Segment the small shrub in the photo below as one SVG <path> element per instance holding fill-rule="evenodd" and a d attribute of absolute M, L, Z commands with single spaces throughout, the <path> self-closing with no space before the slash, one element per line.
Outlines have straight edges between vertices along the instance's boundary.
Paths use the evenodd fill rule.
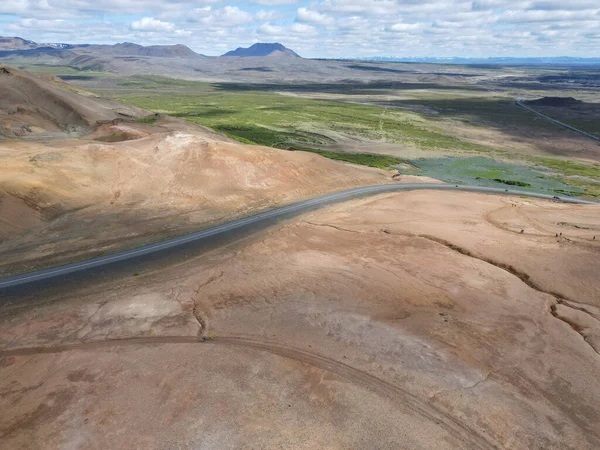
<path fill-rule="evenodd" d="M 156 116 L 152 115 L 154 116 L 149 116 L 142 118 L 136 120 L 137 123 L 148 124 L 154 124 L 158 121 L 157 120 Z"/>
<path fill-rule="evenodd" d="M 497 178 L 496 177 L 493 181 L 504 184 L 514 186 L 527 187 L 531 187 L 531 184 L 525 182 L 514 180 L 505 180 Z"/>

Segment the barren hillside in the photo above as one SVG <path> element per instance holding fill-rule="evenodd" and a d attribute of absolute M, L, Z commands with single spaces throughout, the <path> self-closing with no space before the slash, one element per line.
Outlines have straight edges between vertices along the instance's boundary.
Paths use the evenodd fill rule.
<path fill-rule="evenodd" d="M 0 66 L 0 122 L 0 138 L 7 138 L 41 136 L 50 136 L 58 134 L 80 134 L 91 131 L 100 124 L 125 119 L 130 120 L 151 114 L 139 108 L 125 105 L 87 93 L 81 93 L 60 80 L 51 76 L 41 77 L 7 66 Z"/>

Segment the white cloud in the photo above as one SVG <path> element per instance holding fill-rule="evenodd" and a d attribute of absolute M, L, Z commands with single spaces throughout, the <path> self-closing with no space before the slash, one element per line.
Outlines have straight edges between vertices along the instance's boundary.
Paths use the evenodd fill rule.
<path fill-rule="evenodd" d="M 36 19 L 29 18 L 20 20 L 17 24 L 12 24 L 9 28 L 14 31 L 50 30 L 56 33 L 64 33 L 73 31 L 75 28 L 74 24 L 68 21 L 60 19 Z"/>
<path fill-rule="evenodd" d="M 525 11 L 515 10 L 510 10 L 503 13 L 500 17 L 500 21 L 505 22 L 521 23 L 536 22 L 574 21 L 584 20 L 595 14 L 597 10 L 568 11 L 562 10 L 529 10 Z"/>
<path fill-rule="evenodd" d="M 405 23 L 396 23 L 389 27 L 390 30 L 396 32 L 403 32 L 412 31 L 420 29 L 422 25 L 418 23 L 409 24 Z"/>
<path fill-rule="evenodd" d="M 145 17 L 138 21 L 133 22 L 131 25 L 132 30 L 141 31 L 166 32 L 170 32 L 174 30 L 175 26 L 174 24 L 155 19 L 152 17 Z"/>
<path fill-rule="evenodd" d="M 174 35 L 178 37 L 188 37 L 192 35 L 193 34 L 192 32 L 187 30 L 178 29 L 174 31 Z"/>
<path fill-rule="evenodd" d="M 209 6 L 193 10 L 188 16 L 188 20 L 199 22 L 208 26 L 229 27 L 246 24 L 253 22 L 256 20 L 252 14 L 237 7 L 228 5 L 223 8 L 214 10 Z"/>
<path fill-rule="evenodd" d="M 340 14 L 355 14 L 378 15 L 388 15 L 396 13 L 399 10 L 400 2 L 393 0 L 325 0 L 320 3 L 322 10 Z M 414 0 L 408 0 L 404 3 L 412 4 Z"/>
<path fill-rule="evenodd" d="M 257 14 L 256 12 L 255 19 L 258 21 L 270 21 L 272 20 L 281 18 L 281 14 L 275 11 L 271 10 L 270 11 L 260 10 Z"/>
<path fill-rule="evenodd" d="M 280 26 L 271 25 L 270 23 L 265 23 L 258 28 L 257 32 L 261 34 L 268 35 L 278 35 L 282 33 L 284 29 Z"/>
<path fill-rule="evenodd" d="M 19 14 L 26 13 L 30 6 L 28 1 L 18 0 L 3 0 L 0 4 L 0 14 Z"/>
<path fill-rule="evenodd" d="M 301 34 L 314 34 L 317 32 L 316 28 L 310 25 L 299 23 L 295 23 L 289 27 L 289 30 L 294 33 Z"/>
<path fill-rule="evenodd" d="M 301 0 L 253 0 L 251 3 L 268 6 L 272 6 L 291 5 L 296 4 Z"/>
<path fill-rule="evenodd" d="M 334 23 L 334 19 L 328 15 L 312 10 L 302 7 L 297 10 L 297 20 L 304 22 L 308 22 L 320 25 L 330 25 Z"/>

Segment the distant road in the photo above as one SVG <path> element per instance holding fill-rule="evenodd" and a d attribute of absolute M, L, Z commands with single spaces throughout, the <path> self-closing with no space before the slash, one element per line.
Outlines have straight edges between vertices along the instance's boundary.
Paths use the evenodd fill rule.
<path fill-rule="evenodd" d="M 551 122 L 568 129 L 583 135 L 596 141 L 600 142 L 600 138 L 589 133 L 583 131 L 572 126 L 552 118 L 546 115 L 535 110 L 527 105 L 523 104 L 522 100 L 517 100 L 517 105 L 545 119 Z"/>
<path fill-rule="evenodd" d="M 389 184 L 361 187 L 325 195 L 286 206 L 245 218 L 208 228 L 194 233 L 120 252 L 83 261 L 34 272 L 17 275 L 0 279 L 0 289 L 30 284 L 43 280 L 63 280 L 70 275 L 81 271 L 93 269 L 97 270 L 115 263 L 150 255 L 154 256 L 169 249 L 201 241 L 209 241 L 233 230 L 250 232 L 263 223 L 266 227 L 273 219 L 291 217 L 312 210 L 351 199 L 364 197 L 388 192 L 422 190 L 461 191 L 480 193 L 524 196 L 559 201 L 575 204 L 591 204 L 600 205 L 599 203 L 572 198 L 547 195 L 507 189 L 439 184 Z"/>

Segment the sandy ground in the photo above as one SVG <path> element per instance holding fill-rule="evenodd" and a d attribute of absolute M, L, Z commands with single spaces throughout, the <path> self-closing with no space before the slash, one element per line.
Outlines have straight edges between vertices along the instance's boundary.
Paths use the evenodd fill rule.
<path fill-rule="evenodd" d="M 1 309 L 0 343 L 0 447 L 14 449 L 45 448 L 473 448 L 594 449 L 600 446 L 599 330 L 600 310 L 600 238 L 600 208 L 517 198 L 426 191 L 388 194 L 350 202 L 306 215 L 226 247 L 137 277 L 128 276 L 97 286 L 92 284 L 47 298 L 46 307 L 32 303 Z"/>

